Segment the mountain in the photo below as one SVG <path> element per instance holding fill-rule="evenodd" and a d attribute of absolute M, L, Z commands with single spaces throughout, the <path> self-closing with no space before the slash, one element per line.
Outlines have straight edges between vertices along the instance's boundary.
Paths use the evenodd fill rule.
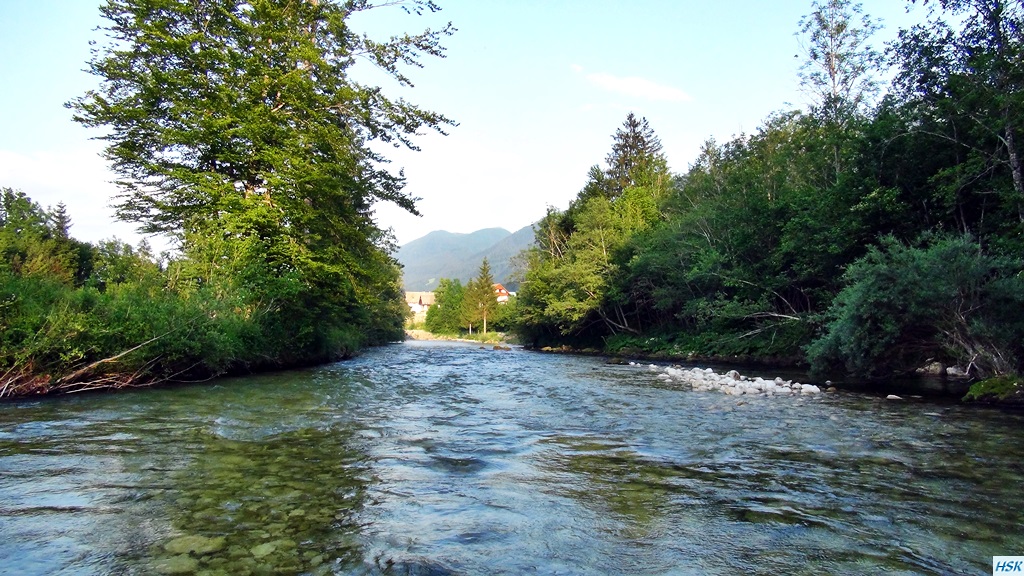
<path fill-rule="evenodd" d="M 454 233 L 443 231 L 434 231 L 399 248 L 395 256 L 403 266 L 403 281 L 406 291 L 433 291 L 441 278 L 459 279 L 464 285 L 477 274 L 482 260 L 486 257 L 490 265 L 495 281 L 501 283 L 511 290 L 515 290 L 519 283 L 513 279 L 514 268 L 511 259 L 534 242 L 533 228 L 531 224 L 513 233 L 501 228 L 489 228 L 466 234 Z"/>

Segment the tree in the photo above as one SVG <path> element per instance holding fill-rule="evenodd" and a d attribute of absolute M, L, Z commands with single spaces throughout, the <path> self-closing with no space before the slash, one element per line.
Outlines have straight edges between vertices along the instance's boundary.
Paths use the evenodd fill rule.
<path fill-rule="evenodd" d="M 441 278 L 434 292 L 434 303 L 427 311 L 425 322 L 427 330 L 436 334 L 457 334 L 462 326 L 462 311 L 465 289 L 458 279 Z"/>
<path fill-rule="evenodd" d="M 488 317 L 493 317 L 498 305 L 494 288 L 494 280 L 490 268 L 488 260 L 484 258 L 479 269 L 477 276 L 469 282 L 466 288 L 463 303 L 463 324 L 468 325 L 470 333 L 472 333 L 473 324 L 482 325 L 483 334 L 487 334 L 487 327 Z"/>
<path fill-rule="evenodd" d="M 606 186 L 609 190 L 609 197 L 613 199 L 620 195 L 625 189 L 633 186 L 651 184 L 650 179 L 667 176 L 667 165 L 663 155 L 661 142 L 649 125 L 646 118 L 637 119 L 631 111 L 623 124 L 614 134 L 612 149 L 606 158 L 607 166 L 604 181 L 594 181 L 595 184 Z M 592 172 L 591 179 L 596 180 Z"/>
<path fill-rule="evenodd" d="M 580 337 L 586 339 L 607 333 L 636 332 L 626 296 L 617 291 L 616 278 L 624 264 L 620 252 L 631 236 L 645 230 L 660 219 L 659 203 L 671 190 L 672 180 L 659 140 L 647 122 L 630 113 L 623 124 L 614 134 L 612 149 L 606 159 L 608 166 L 604 171 L 597 166 L 590 168 L 587 182 L 564 213 L 551 208 L 535 230 L 537 248 L 527 255 L 528 264 L 522 288 L 522 297 L 517 304 L 517 329 L 525 339 L 536 341 L 551 337 Z"/>
<path fill-rule="evenodd" d="M 88 267 L 91 254 L 87 245 L 70 239 L 65 233 L 70 221 L 61 203 L 55 211 L 47 211 L 21 191 L 5 188 L 0 191 L 0 273 L 9 272 L 16 275 L 46 278 L 64 283 L 83 280 Z"/>
<path fill-rule="evenodd" d="M 247 293 L 269 328 L 278 327 L 296 350 L 323 350 L 339 331 L 371 334 L 386 324 L 391 338 L 401 334 L 399 271 L 387 251 L 387 237 L 373 221 L 372 203 L 389 200 L 415 214 L 413 199 L 403 192 L 404 178 L 382 167 L 387 160 L 368 146 L 374 140 L 415 148 L 411 138 L 424 128 L 442 132 L 451 120 L 353 81 L 347 72 L 359 57 L 369 60 L 404 85 L 412 84 L 400 69 L 405 65 L 419 66 L 422 56 L 443 56 L 440 40 L 453 31 L 451 27 L 379 42 L 353 32 L 348 21 L 353 14 L 376 7 L 371 0 L 265 0 L 216 2 L 109 0 L 101 7 L 110 41 L 89 62 L 90 71 L 101 79 L 101 87 L 69 103 L 79 123 L 106 129 L 106 156 L 120 177 L 117 216 L 138 223 L 142 231 L 171 233 L 181 241 L 188 261 L 181 269 L 195 286 L 219 285 L 221 292 Z M 410 11 L 438 10 L 430 0 L 401 2 Z"/>
<path fill-rule="evenodd" d="M 32 234 L 47 235 L 49 231 L 47 214 L 37 203 L 33 201 L 22 191 L 4 187 L 0 192 L 0 226 L 12 234 Z"/>
<path fill-rule="evenodd" d="M 1018 224 L 1024 223 L 1024 169 L 1019 148 L 1019 119 L 1024 110 L 1024 2 L 1009 0 L 941 0 L 934 3 L 960 21 L 961 28 L 957 31 L 943 18 L 935 18 L 927 24 L 902 31 L 894 47 L 894 54 L 900 67 L 895 83 L 897 93 L 914 113 L 915 130 L 952 145 L 957 155 L 958 169 L 946 171 L 943 175 L 957 190 L 968 189 L 976 180 L 989 181 L 996 172 L 1008 173 L 1013 199 L 1007 203 L 1013 208 Z M 985 194 L 1002 187 L 987 185 Z"/>
<path fill-rule="evenodd" d="M 253 2 L 197 3 L 175 0 L 157 5 L 139 0 L 108 0 L 100 10 L 109 23 L 104 29 L 112 41 L 89 62 L 90 71 L 103 80 L 101 88 L 69 103 L 79 123 L 108 129 L 106 155 L 123 179 L 118 183 L 124 191 L 117 206 L 120 217 L 140 223 L 144 231 L 181 233 L 223 210 L 237 213 L 243 200 L 256 199 L 276 209 L 296 235 L 317 232 L 310 228 L 331 211 L 341 223 L 365 220 L 369 203 L 376 200 L 392 201 L 415 213 L 412 199 L 401 192 L 403 179 L 376 165 L 382 158 L 364 145 L 374 139 L 413 146 L 409 138 L 423 127 L 439 129 L 451 121 L 400 100 L 391 101 L 376 88 L 361 86 L 346 75 L 358 55 L 367 57 L 403 84 L 411 83 L 398 69 L 399 63 L 418 65 L 421 55 L 443 55 L 438 41 L 452 29 L 396 38 L 383 44 L 355 34 L 346 22 L 352 14 L 375 7 L 372 2 L 258 0 Z M 412 0 L 413 6 L 437 9 L 431 2 Z"/>
<path fill-rule="evenodd" d="M 54 231 L 55 236 L 60 239 L 65 240 L 70 239 L 70 235 L 71 219 L 67 212 L 66 206 L 63 202 L 59 202 L 55 208 L 51 211 L 50 218 L 50 224 Z"/>
<path fill-rule="evenodd" d="M 802 47 L 806 54 L 806 61 L 802 64 L 799 74 L 802 88 L 814 98 L 816 108 L 829 118 L 837 122 L 850 112 L 862 112 L 878 92 L 878 84 L 874 74 L 882 65 L 882 55 L 869 45 L 870 38 L 882 25 L 863 12 L 861 5 L 847 0 L 813 0 L 811 13 L 803 17 L 799 22 Z"/>

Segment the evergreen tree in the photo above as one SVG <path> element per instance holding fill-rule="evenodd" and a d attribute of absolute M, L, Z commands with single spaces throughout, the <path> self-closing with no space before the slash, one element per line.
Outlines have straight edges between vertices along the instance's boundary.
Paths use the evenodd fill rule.
<path fill-rule="evenodd" d="M 494 288 L 494 281 L 488 261 L 485 257 L 482 262 L 477 276 L 467 284 L 463 301 L 463 323 L 468 326 L 471 334 L 474 325 L 482 326 L 482 331 L 486 335 L 488 318 L 493 317 L 498 305 Z"/>
<path fill-rule="evenodd" d="M 57 238 L 64 240 L 70 239 L 71 218 L 67 213 L 66 205 L 60 201 L 50 214 L 50 223 Z"/>
<path fill-rule="evenodd" d="M 668 172 L 663 154 L 661 142 L 649 125 L 646 118 L 637 119 L 631 111 L 623 124 L 614 134 L 612 149 L 606 158 L 607 167 L 604 179 L 597 178 L 592 171 L 589 186 L 603 187 L 608 191 L 607 196 L 612 199 L 616 198 L 628 187 L 644 184 L 651 171 Z"/>

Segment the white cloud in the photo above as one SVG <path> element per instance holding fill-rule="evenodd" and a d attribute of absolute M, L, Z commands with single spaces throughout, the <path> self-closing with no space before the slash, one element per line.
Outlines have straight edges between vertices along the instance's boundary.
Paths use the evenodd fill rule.
<path fill-rule="evenodd" d="M 645 110 L 643 107 L 622 105 L 623 104 L 606 102 L 607 103 L 589 103 L 581 105 L 578 109 L 583 112 L 606 112 L 625 113 L 632 112 L 641 116 L 645 114 Z"/>
<path fill-rule="evenodd" d="M 605 73 L 590 73 L 585 76 L 590 83 L 609 91 L 654 101 L 668 101 L 683 102 L 692 100 L 691 96 L 678 88 L 662 85 L 650 80 L 639 77 L 620 77 Z"/>

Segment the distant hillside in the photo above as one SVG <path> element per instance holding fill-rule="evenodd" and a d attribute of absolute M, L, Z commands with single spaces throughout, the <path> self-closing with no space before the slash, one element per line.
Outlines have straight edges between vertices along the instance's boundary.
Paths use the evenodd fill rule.
<path fill-rule="evenodd" d="M 516 290 L 519 284 L 513 278 L 513 266 L 511 259 L 522 250 L 530 246 L 534 240 L 532 224 L 512 233 L 500 228 L 483 229 L 469 234 L 462 234 L 439 231 L 432 232 L 399 248 L 396 257 L 403 266 L 403 280 L 406 291 L 433 291 L 441 278 L 457 278 L 465 284 L 476 275 L 483 258 L 488 258 L 495 281 L 504 284 L 509 290 Z"/>

